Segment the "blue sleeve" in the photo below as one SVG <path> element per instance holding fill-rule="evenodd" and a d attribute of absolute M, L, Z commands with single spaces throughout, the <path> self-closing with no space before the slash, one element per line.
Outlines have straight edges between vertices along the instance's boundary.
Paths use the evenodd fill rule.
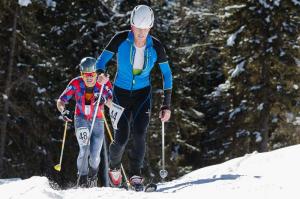
<path fill-rule="evenodd" d="M 162 62 L 164 63 L 159 63 L 159 66 L 163 76 L 164 86 L 164 90 L 172 89 L 173 81 L 172 73 L 168 62 Z"/>
<path fill-rule="evenodd" d="M 107 62 L 113 57 L 114 53 L 110 51 L 106 50 L 104 50 L 98 58 L 96 62 L 96 70 L 100 69 L 104 71 L 105 71 Z"/>
<path fill-rule="evenodd" d="M 114 54 L 117 54 L 119 46 L 123 41 L 125 41 L 129 33 L 129 31 L 128 30 L 117 33 L 113 37 L 109 42 L 107 46 L 106 46 L 104 50 L 98 58 L 96 64 L 96 70 L 100 70 L 98 69 L 105 71 L 107 62 L 110 61 Z"/>

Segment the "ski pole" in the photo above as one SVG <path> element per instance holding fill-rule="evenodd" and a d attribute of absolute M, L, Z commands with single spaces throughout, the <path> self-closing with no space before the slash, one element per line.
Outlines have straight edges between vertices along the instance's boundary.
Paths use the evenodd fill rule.
<path fill-rule="evenodd" d="M 159 173 L 161 178 L 162 178 L 162 182 L 164 179 L 165 178 L 166 178 L 168 174 L 167 170 L 165 170 L 165 152 L 164 147 L 165 149 L 165 133 L 164 122 L 162 122 L 162 168 Z"/>
<path fill-rule="evenodd" d="M 104 112 L 102 112 L 103 117 L 105 125 L 106 128 L 110 139 L 110 143 L 114 142 L 113 141 L 113 137 L 107 122 Z"/>
<path fill-rule="evenodd" d="M 68 124 L 68 121 L 65 122 L 64 133 L 63 138 L 61 151 L 59 164 L 55 165 L 54 168 L 56 171 L 61 171 L 61 167 L 63 154 L 65 141 L 66 137 L 66 133 Z"/>
<path fill-rule="evenodd" d="M 90 142 L 90 140 L 93 129 L 97 114 L 98 110 L 102 95 L 104 86 L 106 86 L 104 85 L 106 84 L 102 85 L 100 90 L 99 97 L 98 97 L 96 106 L 93 116 L 93 118 L 91 126 L 89 133 L 88 141 L 87 146 L 89 146 Z M 76 187 L 78 187 L 81 175 L 80 174 L 82 173 L 80 173 L 83 167 L 84 163 L 83 163 L 79 172 L 79 177 L 78 175 Z M 86 148 L 84 155 L 84 159 L 87 153 L 88 148 Z"/>
<path fill-rule="evenodd" d="M 109 127 L 107 121 L 103 112 L 102 113 L 103 117 L 107 131 L 110 139 L 110 143 L 114 142 L 113 141 L 113 137 Z M 131 185 L 129 181 L 125 172 L 125 170 L 121 162 L 121 170 L 124 176 L 125 180 L 126 183 L 129 188 L 131 187 Z"/>
<path fill-rule="evenodd" d="M 103 146 L 101 152 L 102 153 L 101 156 L 101 162 L 103 157 L 104 164 L 103 162 L 102 174 L 103 173 L 102 181 L 102 185 L 105 187 L 109 187 L 109 181 L 108 170 L 109 166 L 108 161 L 108 156 L 107 141 L 105 137 L 103 141 Z"/>

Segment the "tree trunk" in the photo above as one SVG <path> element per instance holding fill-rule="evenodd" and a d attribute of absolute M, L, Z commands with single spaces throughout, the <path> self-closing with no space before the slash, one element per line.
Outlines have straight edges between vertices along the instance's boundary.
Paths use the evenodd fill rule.
<path fill-rule="evenodd" d="M 261 109 L 260 120 L 260 127 L 262 135 L 262 141 L 259 148 L 259 152 L 264 152 L 268 151 L 269 133 L 269 129 L 270 109 L 270 102 L 269 98 L 271 94 L 270 91 L 270 71 L 271 63 L 265 61 L 261 61 L 262 67 L 262 74 L 263 94 L 263 98 L 262 100 L 264 104 L 262 111 Z"/>
<path fill-rule="evenodd" d="M 4 101 L 3 120 L 1 126 L 1 138 L 0 157 L 0 171 L 4 171 L 4 166 L 3 162 L 4 158 L 6 141 L 7 127 L 8 122 L 9 104 L 10 97 L 11 83 L 13 68 L 15 52 L 16 44 L 16 32 L 18 13 L 18 7 L 17 7 L 14 14 L 13 27 L 11 43 L 9 58 L 8 68 L 7 73 L 7 77 L 5 86 L 5 90 L 4 94 L 6 95 L 6 99 Z M 2 173 L 0 173 L 0 176 L 2 176 Z"/>

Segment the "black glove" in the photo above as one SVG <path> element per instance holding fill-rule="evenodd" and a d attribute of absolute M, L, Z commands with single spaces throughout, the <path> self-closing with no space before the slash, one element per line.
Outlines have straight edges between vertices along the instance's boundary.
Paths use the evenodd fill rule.
<path fill-rule="evenodd" d="M 97 75 L 99 75 L 103 73 L 105 73 L 105 71 L 101 69 L 97 69 L 96 71 Z"/>
<path fill-rule="evenodd" d="M 70 111 L 66 110 L 63 110 L 61 113 L 61 115 L 64 121 L 68 122 L 72 122 L 71 118 L 70 120 L 71 116 Z"/>
<path fill-rule="evenodd" d="M 170 112 L 171 110 L 171 99 L 172 89 L 167 89 L 169 90 L 164 90 L 164 92 L 162 98 L 163 100 L 162 105 L 160 109 L 159 118 L 160 118 L 165 122 L 169 120 L 169 118 L 165 118 L 165 116 L 166 112 Z"/>
<path fill-rule="evenodd" d="M 164 93 L 162 97 L 163 101 L 162 100 L 162 105 L 160 110 L 162 111 L 167 109 L 168 110 L 172 109 L 170 108 L 171 106 L 171 98 L 172 90 L 170 89 L 168 90 L 164 90 Z"/>
<path fill-rule="evenodd" d="M 99 101 L 99 106 L 100 106 L 106 103 L 106 101 L 107 101 L 105 97 L 101 96 L 100 103 Z M 97 97 L 94 102 L 94 105 L 96 105 L 98 100 L 98 97 Z"/>
<path fill-rule="evenodd" d="M 99 103 L 100 105 L 105 104 L 107 100 L 106 99 L 105 97 L 101 96 L 100 102 Z"/>
<path fill-rule="evenodd" d="M 170 110 L 170 107 L 165 105 L 163 105 L 160 107 L 160 111 L 169 110 Z"/>

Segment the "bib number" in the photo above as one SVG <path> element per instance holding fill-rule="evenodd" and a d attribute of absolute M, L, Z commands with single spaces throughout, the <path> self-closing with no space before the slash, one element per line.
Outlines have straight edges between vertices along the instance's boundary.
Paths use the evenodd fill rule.
<path fill-rule="evenodd" d="M 111 106 L 109 113 L 110 111 L 110 116 L 113 128 L 116 130 L 117 130 L 117 126 L 121 116 L 124 110 L 125 109 L 121 106 L 114 103 L 112 103 L 112 108 Z"/>
<path fill-rule="evenodd" d="M 76 131 L 76 135 L 79 145 L 82 146 L 88 145 L 88 141 L 90 140 L 88 140 L 90 136 L 89 129 L 86 127 L 79 127 Z"/>
<path fill-rule="evenodd" d="M 91 110 L 90 105 L 85 105 L 85 115 L 89 115 Z"/>

